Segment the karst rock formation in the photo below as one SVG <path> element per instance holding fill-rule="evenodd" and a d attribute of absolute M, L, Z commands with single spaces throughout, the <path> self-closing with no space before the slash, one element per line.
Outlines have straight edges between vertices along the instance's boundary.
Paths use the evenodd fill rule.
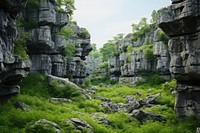
<path fill-rule="evenodd" d="M 200 25 L 200 0 L 172 0 L 172 5 L 166 8 L 162 9 L 159 13 L 158 21 L 157 22 L 159 26 L 170 38 L 168 45 L 171 59 L 170 63 L 170 67 L 169 67 L 171 75 L 177 80 L 176 89 L 177 92 L 175 98 L 176 99 L 175 104 L 175 110 L 177 115 L 181 117 L 190 116 L 200 117 L 200 96 L 199 98 L 200 93 L 200 31 L 199 33 Z"/>
<path fill-rule="evenodd" d="M 69 5 L 66 6 L 66 10 L 60 10 L 54 0 L 43 0 L 38 3 L 37 2 L 31 5 L 27 3 L 27 0 L 4 0 L 0 2 L 0 27 L 1 25 L 0 32 L 0 52 L 0 97 L 3 96 L 19 93 L 20 91 L 19 83 L 29 72 L 34 73 L 40 73 L 62 77 L 67 77 L 75 83 L 80 84 L 84 83 L 84 78 L 86 77 L 84 60 L 86 55 L 87 56 L 92 49 L 90 42 L 90 35 L 85 28 L 81 28 L 75 23 L 70 22 L 69 18 L 71 9 Z M 22 58 L 15 53 L 14 52 L 15 42 L 17 38 L 21 38 L 24 34 L 28 34 L 28 38 L 25 43 L 26 43 L 27 54 L 25 58 Z M 73 31 L 66 39 L 66 36 L 61 33 L 62 28 L 69 28 Z M 67 55 L 65 51 L 68 45 L 73 45 L 74 49 L 71 50 L 71 56 Z"/>
<path fill-rule="evenodd" d="M 16 25 L 16 18 L 19 12 L 22 11 L 26 4 L 27 0 L 1 0 L 0 3 L 0 97 L 11 95 L 18 93 L 19 93 L 20 89 L 19 85 L 18 84 L 23 78 L 27 76 L 27 75 L 30 70 L 31 63 L 29 59 L 28 58 L 23 60 L 18 57 L 18 56 L 14 54 L 14 41 L 17 37 L 18 33 Z"/>

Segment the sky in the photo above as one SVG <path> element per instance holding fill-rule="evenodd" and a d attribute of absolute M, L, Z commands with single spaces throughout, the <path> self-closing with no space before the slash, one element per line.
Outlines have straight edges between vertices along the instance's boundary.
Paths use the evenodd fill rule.
<path fill-rule="evenodd" d="M 91 36 L 91 43 L 95 43 L 97 44 L 97 48 L 101 48 L 107 41 L 112 39 L 115 36 L 120 33 L 124 33 L 125 35 L 131 32 L 132 28 L 131 29 L 131 24 L 133 23 L 137 24 L 140 20 L 141 18 L 145 17 L 149 19 L 151 18 L 151 13 L 153 10 L 157 10 L 163 7 L 169 6 L 171 2 L 171 0 L 75 0 L 75 5 L 76 9 L 74 12 L 73 19 L 76 20 L 78 25 L 85 28 L 90 32 Z"/>

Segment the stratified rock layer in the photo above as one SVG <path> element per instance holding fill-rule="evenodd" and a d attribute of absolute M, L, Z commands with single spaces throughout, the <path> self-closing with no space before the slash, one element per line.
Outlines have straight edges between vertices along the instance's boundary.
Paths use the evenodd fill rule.
<path fill-rule="evenodd" d="M 70 27 L 73 31 L 74 32 L 70 37 L 69 43 L 75 45 L 74 57 L 72 59 L 69 64 L 68 72 L 71 73 L 72 79 L 73 82 L 79 84 L 83 84 L 86 76 L 86 65 L 84 61 L 86 58 L 86 57 L 92 49 L 90 42 L 90 34 L 85 30 L 87 29 L 81 28 L 75 24 L 71 24 L 67 26 Z"/>
<path fill-rule="evenodd" d="M 181 117 L 188 116 L 193 116 L 200 117 L 200 99 L 199 97 L 200 91 L 200 36 L 199 28 L 200 28 L 199 22 L 200 14 L 200 0 L 172 0 L 172 5 L 160 11 L 157 23 L 170 38 L 170 40 L 168 44 L 169 48 L 169 52 L 171 57 L 170 66 L 170 71 L 173 77 L 177 79 L 176 92 L 177 90 L 175 108 L 177 115 Z"/>
<path fill-rule="evenodd" d="M 31 35 L 30 39 L 27 44 L 28 51 L 28 55 L 29 55 L 33 64 L 31 70 L 34 73 L 43 73 L 60 77 L 71 77 L 74 83 L 80 83 L 80 84 L 84 82 L 85 75 L 85 66 L 83 61 L 88 54 L 91 50 L 90 39 L 90 34 L 82 34 L 86 31 L 84 29 L 79 27 L 75 24 L 70 24 L 68 15 L 69 16 L 68 12 L 60 11 L 56 5 L 56 4 L 51 1 L 47 0 L 42 0 L 38 7 L 28 7 L 23 13 L 23 17 L 27 23 L 31 22 L 33 23 L 32 27 L 25 27 L 25 30 L 29 32 Z M 67 45 L 75 45 L 75 52 L 72 51 L 72 58 L 65 54 L 66 49 Z M 74 32 L 67 38 L 62 34 L 60 34 L 62 28 L 69 28 Z"/>
<path fill-rule="evenodd" d="M 19 93 L 20 89 L 17 85 L 24 77 L 26 77 L 30 68 L 31 63 L 28 59 L 24 60 L 20 59 L 16 54 L 15 56 L 13 52 L 14 50 L 14 41 L 18 35 L 17 31 L 16 22 L 16 17 L 19 12 L 23 9 L 26 4 L 27 0 L 2 0 L 0 3 L 0 97 L 17 93 Z"/>

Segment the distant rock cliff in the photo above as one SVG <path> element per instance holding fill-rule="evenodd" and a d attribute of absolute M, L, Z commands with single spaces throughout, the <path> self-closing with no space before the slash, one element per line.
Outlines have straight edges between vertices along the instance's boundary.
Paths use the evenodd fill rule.
<path fill-rule="evenodd" d="M 19 93 L 20 89 L 18 85 L 18 84 L 23 78 L 27 76 L 31 64 L 28 58 L 24 59 L 23 60 L 18 56 L 14 54 L 14 41 L 16 38 L 18 34 L 16 24 L 16 18 L 19 12 L 25 7 L 27 0 L 1 0 L 0 3 L 0 97 L 13 94 Z"/>
<path fill-rule="evenodd" d="M 116 46 L 119 51 L 119 54 L 109 59 L 109 72 L 112 80 L 114 80 L 122 82 L 127 82 L 136 83 L 142 81 L 143 81 L 143 77 L 145 73 L 154 72 L 159 73 L 165 78 L 170 78 L 169 67 L 169 62 L 170 60 L 167 46 L 163 40 L 159 38 L 159 35 L 161 31 L 160 29 L 157 29 L 155 25 L 150 25 L 149 30 L 143 34 L 142 34 L 134 40 L 132 39 L 135 35 L 131 33 L 126 36 L 125 37 L 125 38 L 121 40 L 116 43 Z"/>
<path fill-rule="evenodd" d="M 176 95 L 176 99 L 175 108 L 177 115 L 181 117 L 188 116 L 193 116 L 200 117 L 200 97 L 199 99 L 200 91 L 200 31 L 199 33 L 200 25 L 200 0 L 172 0 L 172 5 L 164 9 L 159 12 L 158 25 L 170 38 L 168 45 L 171 59 L 170 64 L 170 71 L 172 76 L 177 80 L 176 91 L 177 91 Z"/>

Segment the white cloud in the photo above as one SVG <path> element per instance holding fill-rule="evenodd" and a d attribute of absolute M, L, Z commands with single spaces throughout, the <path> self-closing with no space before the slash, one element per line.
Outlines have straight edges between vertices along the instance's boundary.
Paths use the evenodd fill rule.
<path fill-rule="evenodd" d="M 109 17 L 114 15 L 118 13 L 120 8 L 120 3 L 114 1 L 115 0 L 79 0 L 75 1 L 76 10 L 74 13 L 74 18 L 85 22 L 91 21 L 89 22 L 98 22 L 104 20 Z M 113 4 L 114 2 L 116 3 L 114 4 Z"/>

